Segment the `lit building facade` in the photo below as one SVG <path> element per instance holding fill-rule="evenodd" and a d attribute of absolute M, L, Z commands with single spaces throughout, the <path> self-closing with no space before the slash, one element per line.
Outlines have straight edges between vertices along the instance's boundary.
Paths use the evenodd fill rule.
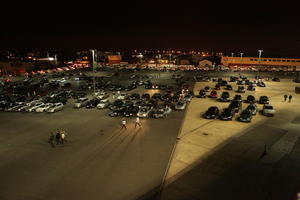
<path fill-rule="evenodd" d="M 249 69 L 265 71 L 300 71 L 300 59 L 298 58 L 269 58 L 261 57 L 263 58 L 253 57 L 236 57 L 222 56 L 221 62 L 224 66 L 229 68 L 232 69 L 243 69 L 247 70 Z"/>

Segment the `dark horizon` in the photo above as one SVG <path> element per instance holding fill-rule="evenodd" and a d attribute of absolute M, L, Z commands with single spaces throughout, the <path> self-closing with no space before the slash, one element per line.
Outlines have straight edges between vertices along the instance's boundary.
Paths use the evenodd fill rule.
<path fill-rule="evenodd" d="M 237 53 L 242 52 L 246 55 L 256 55 L 258 49 L 264 49 L 264 55 L 300 56 L 300 40 L 298 36 L 300 32 L 300 27 L 297 26 L 300 15 L 297 11 L 298 6 L 291 4 L 281 4 L 273 2 L 270 4 L 263 2 L 244 5 L 240 3 L 226 3 L 206 2 L 201 4 L 191 1 L 186 1 L 180 4 L 175 2 L 167 1 L 162 2 L 156 1 L 149 3 L 138 1 L 116 2 L 102 2 L 98 5 L 91 2 L 86 2 L 78 4 L 74 3 L 49 1 L 44 3 L 33 1 L 27 1 L 23 3 L 4 2 L 5 9 L 0 15 L 2 19 L 0 37 L 1 49 L 45 49 L 62 51 L 69 54 L 84 49 L 96 49 L 116 51 L 123 51 L 137 49 L 153 49 L 200 50 L 212 52 Z"/>

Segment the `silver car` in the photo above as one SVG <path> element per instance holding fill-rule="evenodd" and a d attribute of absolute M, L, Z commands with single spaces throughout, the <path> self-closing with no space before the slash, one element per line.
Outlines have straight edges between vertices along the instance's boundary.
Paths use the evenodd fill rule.
<path fill-rule="evenodd" d="M 152 109 L 146 106 L 144 107 L 142 107 L 137 114 L 138 117 L 148 117 Z"/>
<path fill-rule="evenodd" d="M 265 104 L 263 107 L 262 113 L 264 114 L 262 115 L 269 116 L 274 116 L 275 114 L 275 110 L 273 106 L 269 104 Z"/>
<path fill-rule="evenodd" d="M 79 98 L 74 104 L 74 108 L 80 108 L 86 106 L 87 102 L 88 102 L 88 98 Z"/>
<path fill-rule="evenodd" d="M 47 109 L 48 114 L 49 113 L 52 113 L 62 110 L 64 106 L 62 103 L 54 103 L 52 106 Z"/>

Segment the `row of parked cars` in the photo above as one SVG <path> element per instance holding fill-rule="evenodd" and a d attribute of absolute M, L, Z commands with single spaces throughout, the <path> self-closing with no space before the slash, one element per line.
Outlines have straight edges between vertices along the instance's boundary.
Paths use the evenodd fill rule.
<path fill-rule="evenodd" d="M 168 94 L 164 94 L 156 93 L 151 96 L 147 92 L 141 95 L 137 93 L 128 94 L 126 93 L 122 93 L 116 94 L 113 102 L 109 101 L 110 94 L 103 91 L 96 91 L 93 98 L 89 100 L 87 97 L 77 99 L 74 104 L 73 108 L 83 108 L 81 107 L 90 108 L 96 108 L 101 109 L 108 108 L 110 111 L 108 115 L 112 117 L 120 116 L 129 117 L 135 116 L 144 117 L 163 118 L 170 114 L 172 110 L 183 110 L 186 108 L 187 102 L 190 102 L 192 98 L 192 94 L 188 93 L 188 92 L 178 98 L 174 95 Z"/>

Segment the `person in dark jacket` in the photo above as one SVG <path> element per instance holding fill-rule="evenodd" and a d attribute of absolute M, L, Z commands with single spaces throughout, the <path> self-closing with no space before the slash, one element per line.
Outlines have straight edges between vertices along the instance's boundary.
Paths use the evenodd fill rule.
<path fill-rule="evenodd" d="M 285 93 L 284 98 L 285 103 L 288 97 L 287 93 L 286 95 Z"/>
<path fill-rule="evenodd" d="M 289 101 L 290 103 L 292 99 L 292 95 L 290 93 L 289 97 Z"/>
<path fill-rule="evenodd" d="M 59 130 L 57 130 L 55 138 L 56 138 L 57 145 L 60 144 L 61 138 L 61 134 Z"/>

